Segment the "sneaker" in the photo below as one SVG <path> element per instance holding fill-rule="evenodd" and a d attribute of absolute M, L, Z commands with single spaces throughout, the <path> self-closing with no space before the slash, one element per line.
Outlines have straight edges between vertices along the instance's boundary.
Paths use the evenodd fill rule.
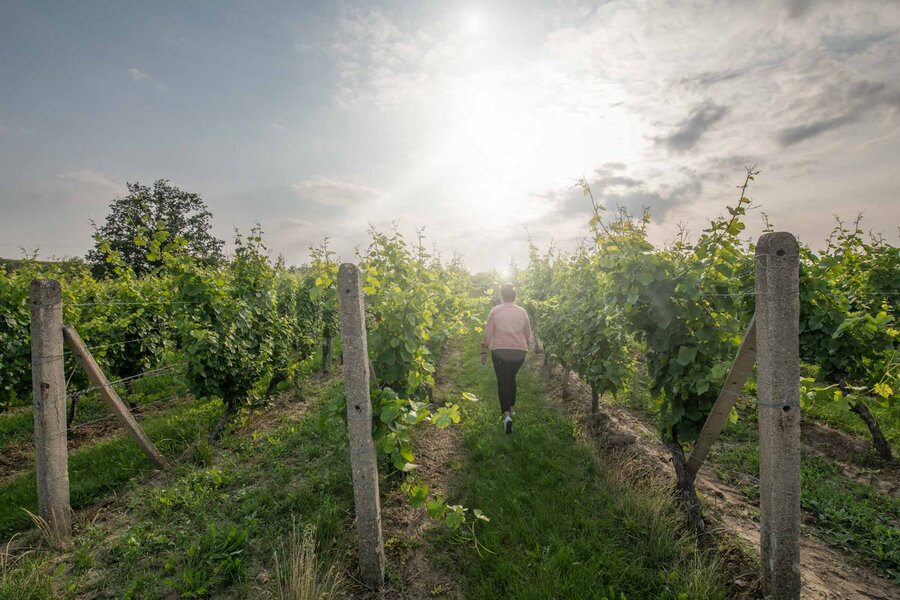
<path fill-rule="evenodd" d="M 511 417 L 507 416 L 504 420 L 504 426 L 506 434 L 512 434 L 513 432 L 513 423 Z"/>

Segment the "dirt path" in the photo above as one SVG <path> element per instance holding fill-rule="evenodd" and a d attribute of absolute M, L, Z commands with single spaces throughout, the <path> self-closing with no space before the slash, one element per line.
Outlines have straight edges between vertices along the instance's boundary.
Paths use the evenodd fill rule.
<path fill-rule="evenodd" d="M 898 597 L 898 586 L 863 566 L 853 565 L 844 555 L 810 535 L 801 535 L 802 578 L 803 584 L 802 598 L 813 600 L 861 599 L 890 600 Z M 703 467 L 697 475 L 697 488 L 705 501 L 713 506 L 713 517 L 747 554 L 738 561 L 738 573 L 745 572 L 733 581 L 736 588 L 758 588 L 758 577 L 753 562 L 758 561 L 759 527 L 756 507 L 749 504 L 739 490 L 721 481 L 708 467 Z M 608 449 L 615 448 L 662 471 L 675 482 L 669 454 L 662 446 L 654 427 L 646 422 L 645 417 L 637 412 L 620 406 L 602 404 L 601 411 L 609 418 L 596 434 L 597 442 Z M 567 400 L 562 399 L 561 373 L 557 368 L 547 382 L 551 398 L 587 428 L 590 414 L 590 388 L 572 376 L 569 385 L 569 396 Z M 537 361 L 537 356 L 531 368 L 539 369 Z M 804 436 L 805 444 L 809 436 Z"/>
<path fill-rule="evenodd" d="M 382 520 L 387 562 L 397 567 L 398 572 L 392 574 L 401 581 L 390 581 L 386 590 L 376 594 L 364 594 L 358 598 L 385 600 L 461 599 L 462 595 L 451 569 L 445 564 L 438 564 L 442 554 L 435 550 L 430 540 L 430 532 L 440 525 L 428 516 L 423 508 L 411 507 L 404 492 L 396 488 L 384 499 L 382 507 Z M 453 427 L 443 430 L 426 425 L 416 430 L 412 442 L 416 465 L 416 479 L 427 484 L 430 490 L 429 495 L 447 497 L 454 471 L 458 467 L 462 451 L 459 439 L 460 432 Z M 457 391 L 444 375 L 444 369 L 436 375 L 435 400 L 452 395 Z M 459 361 L 459 349 L 454 345 L 449 345 L 442 360 L 445 366 Z"/>

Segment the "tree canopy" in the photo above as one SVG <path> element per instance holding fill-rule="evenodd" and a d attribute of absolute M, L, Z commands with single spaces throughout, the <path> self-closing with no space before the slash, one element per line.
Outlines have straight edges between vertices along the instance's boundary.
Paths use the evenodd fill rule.
<path fill-rule="evenodd" d="M 146 232 L 166 231 L 170 239 L 183 238 L 183 252 L 201 261 L 214 261 L 221 258 L 223 242 L 210 234 L 212 214 L 198 194 L 184 191 L 173 185 L 167 180 L 159 179 L 150 187 L 136 182 L 127 184 L 128 194 L 112 202 L 105 222 L 100 228 L 94 223 L 96 246 L 85 256 L 97 275 L 104 275 L 112 268 L 112 264 L 107 258 L 113 252 L 138 275 L 149 272 L 158 264 L 148 245 L 139 243 Z"/>

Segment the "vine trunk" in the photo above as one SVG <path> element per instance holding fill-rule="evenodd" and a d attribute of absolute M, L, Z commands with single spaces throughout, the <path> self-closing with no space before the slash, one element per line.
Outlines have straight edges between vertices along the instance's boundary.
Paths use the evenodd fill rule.
<path fill-rule="evenodd" d="M 677 438 L 677 434 L 673 431 L 670 439 L 664 436 L 663 443 L 671 454 L 677 482 L 677 491 L 679 500 L 686 511 L 689 525 L 698 533 L 703 533 L 705 526 L 699 502 L 697 497 L 693 479 L 687 469 L 683 447 Z"/>

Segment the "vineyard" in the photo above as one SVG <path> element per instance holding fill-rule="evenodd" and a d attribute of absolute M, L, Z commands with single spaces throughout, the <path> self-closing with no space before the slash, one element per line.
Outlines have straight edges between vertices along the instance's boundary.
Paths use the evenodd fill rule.
<path fill-rule="evenodd" d="M 749 170 L 738 201 L 691 242 L 686 232 L 662 249 L 648 241 L 649 214 L 608 213 L 582 184 L 593 211 L 585 241 L 572 253 L 532 245 L 529 265 L 511 275 L 536 332 L 532 356 L 523 372 L 523 422 L 512 442 L 498 435 L 494 381 L 475 361 L 479 330 L 501 283 L 495 274 L 471 275 L 458 259 L 443 260 L 424 240 L 372 229 L 368 245 L 357 253 L 363 358 L 346 344 L 348 273 L 324 241 L 301 268 L 271 258 L 259 228 L 236 238 L 231 257 L 201 262 L 185 251 L 186 241 L 160 228 L 142 229 L 134 242 L 146 251 L 150 271 L 138 275 L 112 246 L 102 246 L 106 272 L 102 277 L 83 266 L 20 261 L 0 271 L 0 528 L 7 543 L 0 553 L 0 597 L 293 597 L 283 590 L 302 559 L 322 598 L 367 595 L 366 588 L 385 585 L 390 597 L 487 597 L 503 586 L 510 597 L 589 597 L 626 598 L 753 597 L 760 585 L 743 582 L 760 560 L 737 541 L 705 547 L 727 521 L 704 487 L 712 472 L 752 506 L 765 495 L 764 394 L 767 385 L 799 385 L 804 433 L 822 428 L 856 444 L 842 462 L 798 446 L 796 484 L 807 530 L 892 586 L 900 582 L 900 513 L 895 452 L 900 436 L 900 248 L 863 231 L 861 222 L 837 225 L 820 250 L 799 246 L 797 284 L 800 381 L 770 382 L 760 370 L 748 369 L 731 395 L 725 430 L 710 456 L 691 459 L 747 346 L 773 292 L 759 292 L 760 249 L 743 236 L 754 172 Z M 41 490 L 43 417 L 33 413 L 33 370 L 53 368 L 61 380 L 65 502 L 74 512 L 74 524 L 46 509 Z M 57 306 L 64 326 L 80 338 L 106 379 L 88 377 L 81 352 L 68 343 L 62 354 L 37 355 L 36 316 Z M 365 444 L 371 445 L 378 560 L 368 576 L 352 526 L 364 527 L 358 479 Z M 655 427 L 668 472 L 647 471 L 638 459 L 637 430 L 615 431 L 624 421 Z M 109 387 L 165 459 L 152 464 L 109 413 Z M 61 297 L 52 305 L 35 304 L 37 289 L 58 281 Z M 589 391 L 583 415 L 578 403 L 580 385 Z M 356 372 L 365 390 L 350 389 Z"/>
<path fill-rule="evenodd" d="M 661 252 L 647 241 L 648 213 L 636 216 L 622 212 L 606 223 L 586 183 L 584 190 L 595 210 L 591 223 L 593 241 L 569 257 L 550 251 L 542 255 L 532 246 L 529 269 L 520 274 L 529 299 L 528 304 L 547 354 L 584 379 L 592 388 L 596 413 L 600 394 L 625 394 L 638 376 L 649 386 L 652 403 L 648 409 L 659 415 L 661 438 L 671 447 L 676 465 L 684 453 L 683 444 L 695 441 L 711 410 L 756 306 L 753 282 L 755 247 L 740 240 L 750 202 L 745 193 L 756 172 L 750 169 L 736 205 L 728 208 L 729 216 L 713 220 L 694 245 L 681 238 Z M 893 452 L 869 406 L 873 404 L 892 414 L 900 389 L 900 322 L 900 250 L 876 236 L 867 241 L 858 221 L 849 230 L 840 223 L 832 233 L 823 252 L 802 251 L 800 271 L 800 354 L 811 370 L 804 379 L 804 406 L 829 402 L 858 415 L 867 426 L 880 459 L 891 461 Z"/>

